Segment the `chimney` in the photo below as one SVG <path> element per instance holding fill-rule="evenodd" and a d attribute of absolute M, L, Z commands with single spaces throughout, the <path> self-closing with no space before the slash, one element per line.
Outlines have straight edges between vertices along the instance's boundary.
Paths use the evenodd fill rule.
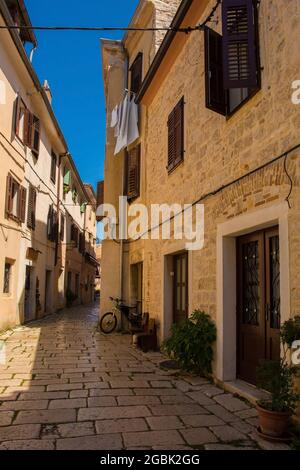
<path fill-rule="evenodd" d="M 49 84 L 47 80 L 45 80 L 44 83 L 43 88 L 45 91 L 50 104 L 52 104 L 52 94 Z"/>

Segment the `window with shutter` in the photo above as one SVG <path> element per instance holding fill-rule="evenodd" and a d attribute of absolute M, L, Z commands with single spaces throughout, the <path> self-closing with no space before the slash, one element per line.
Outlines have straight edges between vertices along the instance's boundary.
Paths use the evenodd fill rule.
<path fill-rule="evenodd" d="M 19 138 L 22 143 L 24 142 L 24 133 L 25 117 L 26 107 L 22 99 L 18 96 L 15 101 L 14 117 L 14 121 L 13 124 L 14 134 Z"/>
<path fill-rule="evenodd" d="M 23 142 L 27 147 L 31 148 L 32 144 L 32 140 L 33 122 L 33 116 L 28 109 L 25 110 L 24 119 L 24 131 Z"/>
<path fill-rule="evenodd" d="M 9 174 L 8 173 L 7 179 L 6 198 L 6 213 L 7 217 L 10 217 L 12 215 L 13 209 L 13 179 L 11 175 Z"/>
<path fill-rule="evenodd" d="M 169 172 L 173 170 L 177 165 L 183 161 L 184 157 L 184 98 L 183 96 L 170 114 L 168 120 L 168 163 L 167 168 Z"/>
<path fill-rule="evenodd" d="M 31 185 L 30 185 L 29 189 L 28 204 L 27 225 L 29 229 L 35 230 L 36 222 L 36 206 L 37 192 L 35 188 Z"/>
<path fill-rule="evenodd" d="M 74 242 L 74 246 L 77 247 L 78 247 L 78 236 L 79 232 L 77 226 L 74 224 L 72 224 L 71 229 L 71 241 Z"/>
<path fill-rule="evenodd" d="M 206 107 L 221 114 L 226 115 L 226 92 L 223 85 L 223 47 L 222 36 L 206 26 L 204 31 L 205 43 L 205 59 L 206 93 Z"/>
<path fill-rule="evenodd" d="M 31 147 L 30 147 L 32 151 L 36 158 L 39 156 L 40 144 L 40 123 L 39 119 L 35 116 L 33 116 L 32 119 L 33 120 L 32 127 Z"/>
<path fill-rule="evenodd" d="M 50 242 L 52 239 L 52 235 L 53 231 L 52 227 L 53 221 L 53 207 L 52 204 L 49 208 L 47 220 L 47 237 Z"/>
<path fill-rule="evenodd" d="M 132 92 L 137 94 L 139 90 L 142 83 L 143 63 L 143 54 L 141 53 L 140 52 L 134 61 L 130 69 L 131 73 L 131 90 Z"/>
<path fill-rule="evenodd" d="M 58 226 L 57 213 L 54 209 L 53 205 L 52 204 L 49 208 L 47 222 L 47 237 L 49 241 L 53 242 L 57 241 L 58 235 Z"/>
<path fill-rule="evenodd" d="M 223 34 L 224 79 L 224 89 L 239 88 L 256 88 L 258 85 L 258 72 L 256 34 L 256 16 L 254 10 L 254 0 L 223 0 L 222 14 Z"/>
<path fill-rule="evenodd" d="M 140 193 L 140 159 L 141 147 L 142 146 L 138 145 L 127 152 L 127 196 L 129 200 L 139 197 Z"/>
<path fill-rule="evenodd" d="M 19 184 L 13 177 L 10 173 L 7 177 L 6 201 L 6 205 L 5 209 L 7 217 L 13 219 L 18 222 L 25 222 L 26 202 L 26 189 Z"/>
<path fill-rule="evenodd" d="M 20 221 L 20 222 L 25 223 L 26 209 L 26 199 L 27 191 L 25 187 L 20 186 L 19 191 L 19 202 L 18 217 Z"/>
<path fill-rule="evenodd" d="M 56 154 L 52 151 L 51 156 L 51 172 L 50 176 L 53 183 L 55 184 L 56 180 L 57 162 L 57 158 Z"/>
<path fill-rule="evenodd" d="M 257 0 L 222 0 L 222 23 L 223 37 L 206 26 L 205 34 L 206 107 L 223 115 L 230 115 L 259 90 L 261 83 L 261 76 L 259 54 L 258 21 Z M 222 60 L 220 55 L 222 49 Z"/>

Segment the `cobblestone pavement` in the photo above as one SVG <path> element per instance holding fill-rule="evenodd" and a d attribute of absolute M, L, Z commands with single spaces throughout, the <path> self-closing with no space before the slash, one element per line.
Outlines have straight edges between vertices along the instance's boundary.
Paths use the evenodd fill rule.
<path fill-rule="evenodd" d="M 222 391 L 203 378 L 184 375 L 171 375 L 159 369 L 158 364 L 164 357 L 159 353 L 143 353 L 130 346 L 130 337 L 119 334 L 107 337 L 97 332 L 98 311 L 96 307 L 79 307 L 0 335 L 0 339 L 6 342 L 7 363 L 0 366 L 0 450 L 12 449 L 73 450 L 153 449 L 157 450 L 212 449 L 269 449 L 288 448 L 262 441 L 254 434 L 257 423 L 256 412 L 248 403 Z"/>

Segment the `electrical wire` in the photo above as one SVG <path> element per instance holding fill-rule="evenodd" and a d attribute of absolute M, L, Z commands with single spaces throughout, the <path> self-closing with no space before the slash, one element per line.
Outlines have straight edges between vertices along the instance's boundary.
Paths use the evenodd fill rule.
<path fill-rule="evenodd" d="M 134 240 L 125 240 L 125 244 L 130 244 L 142 239 L 148 234 L 154 230 L 161 228 L 163 225 L 172 221 L 177 217 L 183 214 L 186 210 L 191 208 L 198 204 L 202 203 L 206 200 L 218 194 L 228 188 L 244 180 L 245 179 L 275 163 L 283 158 L 284 158 L 284 168 L 287 175 L 291 184 L 289 195 L 287 196 L 286 201 L 288 202 L 289 208 L 291 208 L 290 201 L 290 197 L 292 192 L 293 186 L 293 182 L 288 172 L 286 167 L 287 159 L 290 154 L 296 150 L 300 149 L 300 143 L 299 143 L 283 153 L 275 157 L 269 161 L 261 165 L 239 177 L 221 186 L 214 190 L 203 195 L 192 203 L 186 208 L 180 211 L 169 218 L 152 227 L 144 232 L 137 238 Z"/>
<path fill-rule="evenodd" d="M 221 4 L 222 0 L 217 0 L 217 2 L 204 22 L 195 26 L 179 27 L 176 28 L 171 26 L 167 27 L 122 27 L 102 27 L 94 26 L 96 27 L 76 26 L 48 26 L 8 25 L 1 25 L 0 30 L 25 30 L 44 31 L 65 31 L 94 32 L 112 32 L 116 31 L 131 32 L 137 31 L 138 32 L 176 32 L 188 34 L 195 31 L 199 31 L 203 30 L 204 26 L 211 21 L 219 5 Z"/>

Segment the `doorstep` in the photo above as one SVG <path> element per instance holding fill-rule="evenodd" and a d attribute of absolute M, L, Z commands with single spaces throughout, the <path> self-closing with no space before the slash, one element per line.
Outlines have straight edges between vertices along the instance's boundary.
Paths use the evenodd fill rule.
<path fill-rule="evenodd" d="M 226 382 L 221 383 L 222 388 L 226 391 L 240 396 L 247 400 L 252 404 L 256 405 L 257 401 L 264 400 L 268 399 L 270 397 L 269 393 L 265 392 L 250 384 L 244 381 L 238 379 L 234 381 Z"/>

